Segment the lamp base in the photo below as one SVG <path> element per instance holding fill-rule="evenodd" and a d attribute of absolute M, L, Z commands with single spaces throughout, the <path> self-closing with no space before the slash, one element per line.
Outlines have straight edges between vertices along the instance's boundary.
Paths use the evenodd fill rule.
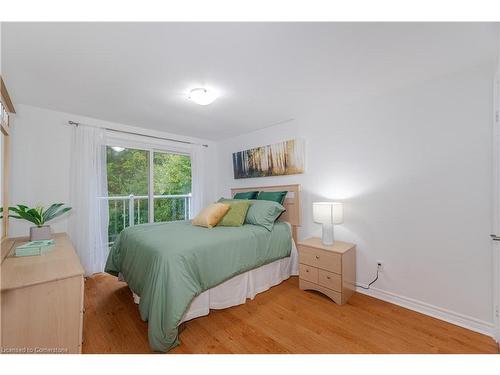
<path fill-rule="evenodd" d="M 322 243 L 325 245 L 333 245 L 334 243 L 334 231 L 333 224 L 323 224 L 322 231 Z"/>

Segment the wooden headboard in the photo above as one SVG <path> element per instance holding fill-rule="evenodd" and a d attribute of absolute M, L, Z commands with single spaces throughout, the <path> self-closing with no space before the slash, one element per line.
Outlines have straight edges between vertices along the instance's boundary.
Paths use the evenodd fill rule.
<path fill-rule="evenodd" d="M 270 192 L 277 191 L 288 191 L 288 193 L 283 204 L 286 210 L 280 217 L 279 220 L 289 222 L 292 227 L 292 236 L 295 242 L 297 242 L 297 229 L 301 224 L 300 184 L 295 184 L 291 185 L 263 186 L 239 188 L 231 188 L 231 198 L 238 192 L 256 191 L 266 191 Z"/>

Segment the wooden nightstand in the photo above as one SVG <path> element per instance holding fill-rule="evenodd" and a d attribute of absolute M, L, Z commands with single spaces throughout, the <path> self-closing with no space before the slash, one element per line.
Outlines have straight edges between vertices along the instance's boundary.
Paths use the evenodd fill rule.
<path fill-rule="evenodd" d="M 307 290 L 316 290 L 326 295 L 338 304 L 345 304 L 355 290 L 356 271 L 355 250 L 356 246 L 353 244 L 339 241 L 335 241 L 334 245 L 323 245 L 320 238 L 309 238 L 305 240 L 298 242 L 299 262 L 299 283 L 300 289 Z"/>

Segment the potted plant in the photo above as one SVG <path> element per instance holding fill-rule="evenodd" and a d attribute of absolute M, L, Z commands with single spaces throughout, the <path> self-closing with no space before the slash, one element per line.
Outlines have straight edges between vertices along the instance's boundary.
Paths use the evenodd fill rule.
<path fill-rule="evenodd" d="M 63 207 L 64 203 L 55 203 L 45 210 L 44 207 L 33 208 L 23 205 L 18 205 L 14 207 L 9 207 L 8 209 L 11 213 L 7 215 L 12 218 L 26 220 L 36 225 L 36 227 L 30 227 L 30 241 L 51 239 L 51 227 L 45 223 L 71 210 L 71 207 Z M 3 219 L 3 208 L 0 208 L 1 216 Z"/>

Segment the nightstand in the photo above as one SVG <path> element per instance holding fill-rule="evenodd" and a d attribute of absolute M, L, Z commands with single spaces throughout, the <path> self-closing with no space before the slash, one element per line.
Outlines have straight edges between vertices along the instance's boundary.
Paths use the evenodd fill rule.
<path fill-rule="evenodd" d="M 316 290 L 326 295 L 338 304 L 345 304 L 354 292 L 356 276 L 355 245 L 347 242 L 335 241 L 333 245 L 323 245 L 320 238 L 309 238 L 305 240 L 298 242 L 299 262 L 299 285 L 301 290 Z"/>

